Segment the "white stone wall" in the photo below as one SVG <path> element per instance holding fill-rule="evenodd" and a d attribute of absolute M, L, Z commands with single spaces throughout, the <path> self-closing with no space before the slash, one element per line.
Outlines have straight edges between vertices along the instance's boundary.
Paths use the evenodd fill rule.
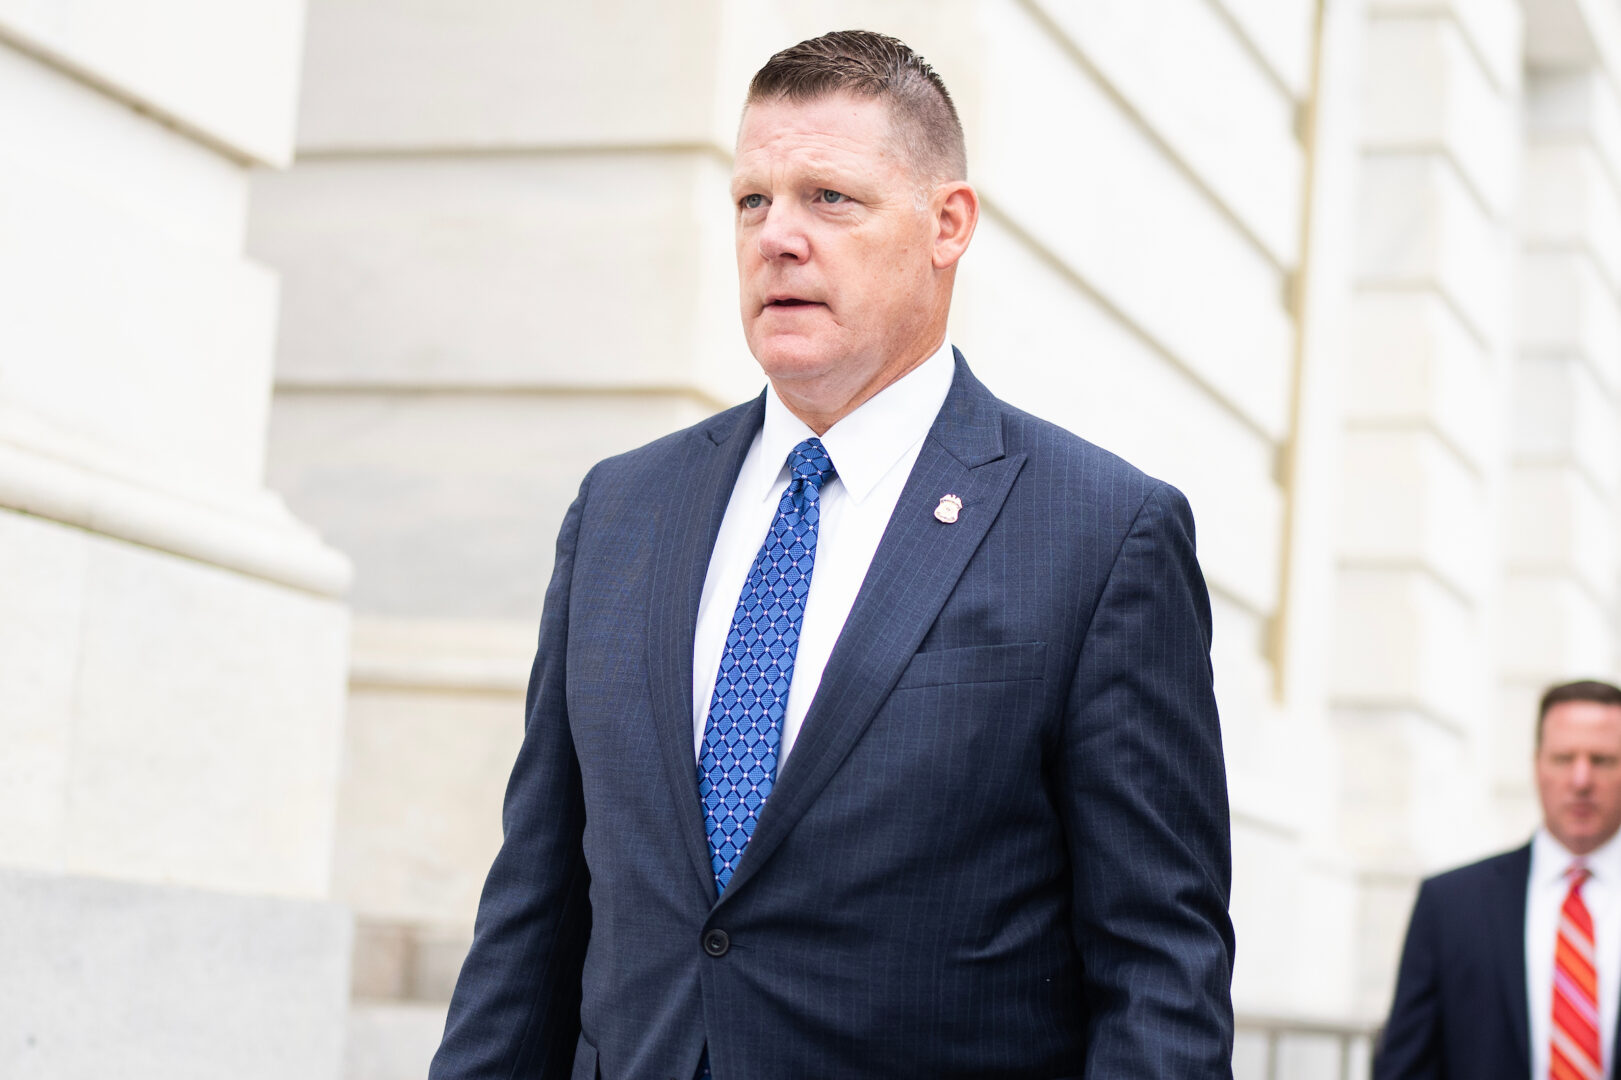
<path fill-rule="evenodd" d="M 298 0 L 256 0 L 234 4 L 0 1 L 0 331 L 0 745 L 0 1075 L 14 1078 L 339 1076 L 351 932 L 349 913 L 329 901 L 347 659 L 346 558 L 323 544 L 262 485 L 276 310 L 275 277 L 243 256 L 250 166 L 289 160 L 304 13 Z"/>
<path fill-rule="evenodd" d="M 1417 875 L 1490 850 L 1500 837 L 1490 826 L 1490 751 L 1496 693 L 1493 634 L 1500 603 L 1500 543 L 1496 512 L 1504 486 L 1509 360 L 1513 340 L 1514 216 L 1520 173 L 1521 15 L 1514 0 L 1444 4 L 1373 1 L 1366 18 L 1349 366 L 1344 382 L 1340 530 L 1335 544 L 1338 594 L 1330 704 L 1338 752 L 1340 840 L 1359 869 L 1358 962 L 1354 1000 L 1364 1014 L 1383 1010 Z"/>

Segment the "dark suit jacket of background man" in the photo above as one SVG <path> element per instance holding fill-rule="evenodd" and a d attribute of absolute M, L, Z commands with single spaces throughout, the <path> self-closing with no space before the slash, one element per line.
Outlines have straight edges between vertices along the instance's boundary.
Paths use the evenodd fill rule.
<path fill-rule="evenodd" d="M 1182 495 L 1073 435 L 1000 403 L 970 374 L 959 353 L 953 386 L 922 448 L 806 717 L 733 879 L 718 904 L 697 785 L 691 673 L 695 619 L 711 549 L 747 447 L 763 422 L 763 397 L 593 468 L 562 525 L 528 697 L 525 737 L 506 796 L 503 846 L 493 866 L 432 1078 L 692 1077 L 705 1041 L 717 1080 L 899 1077 L 1230 1077 L 1229 816 L 1209 657 L 1210 610 Z M 960 520 L 945 525 L 932 514 L 945 493 L 962 497 Z"/>
<path fill-rule="evenodd" d="M 1374 1080 L 1525 1080 L 1530 1076 L 1528 996 L 1524 933 L 1532 848 L 1528 845 L 1428 879 L 1422 884 L 1412 914 L 1390 1017 L 1375 1056 Z M 1613 1062 L 1606 1073 L 1617 1076 Z"/>

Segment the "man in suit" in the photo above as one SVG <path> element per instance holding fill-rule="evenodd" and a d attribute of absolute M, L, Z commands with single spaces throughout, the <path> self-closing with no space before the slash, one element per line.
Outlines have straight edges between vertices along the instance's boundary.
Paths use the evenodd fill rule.
<path fill-rule="evenodd" d="M 744 335 L 771 384 L 758 399 L 593 468 L 562 525 L 528 697 L 525 737 L 505 799 L 504 844 L 491 871 L 432 1077 L 718 1078 L 1230 1078 L 1229 818 L 1209 658 L 1210 613 L 1182 495 L 1078 438 L 997 401 L 945 340 L 953 277 L 979 217 L 956 113 L 938 76 L 900 41 L 845 31 L 779 52 L 753 79 L 737 143 L 733 188 Z"/>
<path fill-rule="evenodd" d="M 1621 987 L 1621 757 L 1621 689 L 1603 682 L 1583 681 L 1551 687 L 1540 701 L 1534 768 L 1544 820 L 1528 845 L 1424 881 L 1415 902 L 1390 1015 L 1374 1059 L 1375 1080 L 1594 1080 L 1613 1076 L 1618 991 Z"/>

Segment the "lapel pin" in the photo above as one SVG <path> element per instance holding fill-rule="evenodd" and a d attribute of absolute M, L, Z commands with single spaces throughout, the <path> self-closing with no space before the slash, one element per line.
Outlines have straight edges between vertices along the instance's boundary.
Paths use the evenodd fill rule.
<path fill-rule="evenodd" d="M 956 522 L 963 503 L 961 498 L 954 494 L 947 494 L 942 497 L 934 512 L 934 517 L 939 521 L 947 524 Z"/>

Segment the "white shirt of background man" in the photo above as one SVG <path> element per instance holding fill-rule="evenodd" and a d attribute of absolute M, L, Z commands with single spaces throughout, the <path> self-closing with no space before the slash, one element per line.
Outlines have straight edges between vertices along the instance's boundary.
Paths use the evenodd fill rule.
<path fill-rule="evenodd" d="M 1526 960 L 1532 1080 L 1545 1080 L 1549 1076 L 1555 946 L 1561 910 L 1571 884 L 1566 872 L 1576 858 L 1543 827 L 1533 836 L 1527 898 L 1524 948 Z M 1616 1075 L 1612 1065 L 1618 1004 L 1621 1000 L 1621 832 L 1583 859 L 1592 874 L 1580 892 L 1593 920 L 1599 984 L 1599 1025 L 1604 1075 Z"/>

